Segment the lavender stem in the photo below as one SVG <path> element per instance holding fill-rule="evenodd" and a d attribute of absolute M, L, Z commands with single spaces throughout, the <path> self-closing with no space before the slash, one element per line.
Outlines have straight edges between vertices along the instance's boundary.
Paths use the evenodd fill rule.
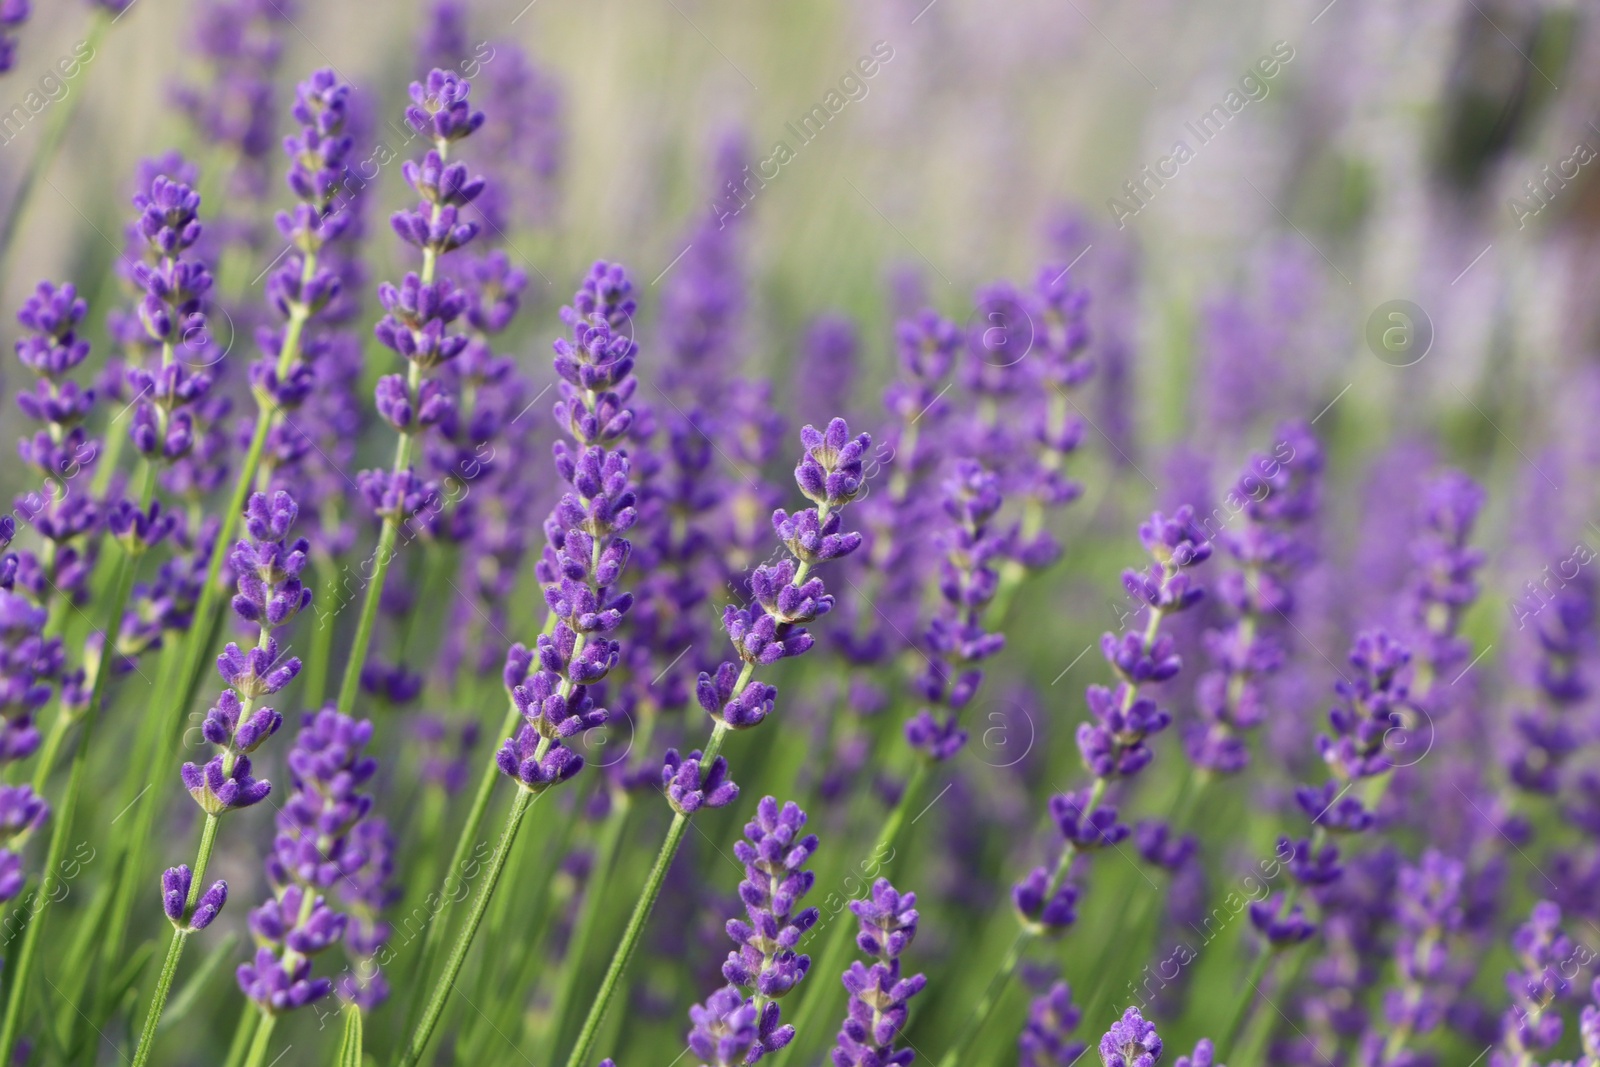
<path fill-rule="evenodd" d="M 525 789 L 518 789 L 499 841 L 487 867 L 482 888 L 478 894 L 448 957 L 444 971 L 434 986 L 422 1018 L 398 1061 L 404 1067 L 415 1067 L 425 1050 L 454 985 L 504 868 L 522 821 L 538 794 Z M 257 1067 L 253 1058 L 247 1067 Z"/>

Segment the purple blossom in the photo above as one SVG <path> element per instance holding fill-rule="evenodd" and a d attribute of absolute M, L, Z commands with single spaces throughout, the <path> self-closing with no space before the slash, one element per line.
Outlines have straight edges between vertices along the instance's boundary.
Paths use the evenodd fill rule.
<path fill-rule="evenodd" d="M 1137 1008 L 1129 1006 L 1119 1020 L 1115 1022 L 1102 1038 L 1099 1045 L 1100 1054 L 1105 1067 L 1154 1067 L 1162 1055 L 1163 1043 L 1152 1022 L 1145 1020 Z"/>

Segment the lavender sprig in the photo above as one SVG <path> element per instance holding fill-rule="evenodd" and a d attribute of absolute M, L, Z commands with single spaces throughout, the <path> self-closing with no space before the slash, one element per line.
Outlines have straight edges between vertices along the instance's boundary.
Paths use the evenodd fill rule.
<path fill-rule="evenodd" d="M 306 715 L 288 759 L 294 790 L 277 815 L 278 833 L 265 867 L 273 895 L 250 914 L 249 923 L 257 946 L 253 960 L 237 967 L 237 984 L 262 1012 L 251 1050 L 266 1050 L 278 1015 L 311 1004 L 334 991 L 334 981 L 312 973 L 313 958 L 346 939 L 351 918 L 330 906 L 325 893 L 336 886 L 356 888 L 368 867 L 383 858 L 371 850 L 363 827 L 374 800 L 360 791 L 378 769 L 376 759 L 362 753 L 373 733 L 370 721 L 355 721 L 329 708 Z"/>
<path fill-rule="evenodd" d="M 832 1056 L 835 1067 L 906 1067 L 915 1057 L 913 1049 L 895 1049 L 895 1042 L 908 1021 L 908 1002 L 923 990 L 927 979 L 921 974 L 902 978 L 899 959 L 915 937 L 919 916 L 915 908 L 916 893 L 899 894 L 886 879 L 877 879 L 867 899 L 850 902 L 850 908 L 861 924 L 856 943 L 862 952 L 877 958 L 869 966 L 855 960 L 841 978 L 851 998 Z"/>
<path fill-rule="evenodd" d="M 232 608 L 242 621 L 257 628 L 256 644 L 245 650 L 230 641 L 215 663 L 226 685 L 202 723 L 202 735 L 219 750 L 203 764 L 185 762 L 180 773 L 184 787 L 206 815 L 193 871 L 171 868 L 163 881 L 164 892 L 181 878 L 188 883 L 187 899 L 180 910 L 174 901 L 164 905 L 175 929 L 142 1031 L 135 1057 L 136 1067 L 147 1063 L 153 1050 L 153 1040 L 188 936 L 210 922 L 226 897 L 226 885 L 219 883 L 208 892 L 207 902 L 216 906 L 203 912 L 201 886 L 224 814 L 258 804 L 271 790 L 270 782 L 254 778 L 250 755 L 278 731 L 283 716 L 260 701 L 281 691 L 299 673 L 300 659 L 280 653 L 275 634 L 310 605 L 313 594 L 300 582 L 309 544 L 303 539 L 287 539 L 299 512 L 290 494 L 280 491 L 270 499 L 259 493 L 251 496 L 244 518 L 249 539 L 237 542 L 230 556 L 237 589 Z M 193 922 L 197 913 L 205 916 L 201 926 Z"/>
<path fill-rule="evenodd" d="M 433 69 L 424 81 L 411 84 L 407 123 L 434 144 L 421 161 L 408 160 L 401 170 L 420 201 L 417 207 L 391 215 L 391 228 L 406 243 L 422 252 L 421 269 L 405 276 L 399 286 L 384 283 L 378 293 L 386 314 L 374 330 L 379 341 L 406 361 L 407 373 L 381 377 L 374 392 L 378 412 L 398 433 L 394 459 L 389 470 L 367 470 L 357 475 L 361 493 L 382 524 L 354 640 L 339 691 L 337 707 L 345 715 L 353 709 L 388 571 L 396 552 L 400 527 L 425 509 L 439 507 L 440 490 L 414 473 L 410 464 L 418 437 L 445 417 L 453 405 L 434 372 L 460 354 L 469 340 L 451 328 L 468 309 L 468 296 L 447 278 L 437 278 L 440 257 L 469 243 L 479 234 L 479 225 L 461 214 L 485 189 L 484 179 L 471 176 L 465 164 L 448 159 L 454 145 L 480 128 L 486 117 L 470 105 L 471 83 L 448 71 Z"/>
<path fill-rule="evenodd" d="M 735 844 L 735 854 L 747 869 L 738 889 L 750 920 L 729 919 L 725 929 L 736 945 L 721 970 L 729 983 L 689 1011 L 694 1025 L 687 1037 L 688 1048 L 701 1059 L 703 1067 L 735 1067 L 753 1062 L 786 1046 L 794 1036 L 794 1027 L 781 1024 L 779 1001 L 809 972 L 810 958 L 795 951 L 800 941 L 820 916 L 816 908 L 793 909 L 814 883 L 814 873 L 803 868 L 818 846 L 815 834 L 801 835 L 807 815 L 791 801 L 780 807 L 771 795 L 759 801 L 756 818 L 745 826 L 746 839 Z"/>
<path fill-rule="evenodd" d="M 1183 505 L 1170 518 L 1157 511 L 1139 530 L 1140 539 L 1152 562 L 1147 570 L 1128 569 L 1123 575 L 1123 586 L 1146 614 L 1143 632 L 1104 633 L 1100 649 L 1120 681 L 1115 691 L 1091 684 L 1085 694 L 1093 719 L 1079 724 L 1076 741 L 1082 761 L 1093 777 L 1091 786 L 1051 797 L 1048 812 L 1063 842 L 1055 867 L 1037 866 L 1013 887 L 1012 898 L 1021 928 L 953 1045 L 940 1060 L 940 1067 L 956 1067 L 988 1018 L 1021 958 L 1022 951 L 1034 937 L 1061 935 L 1076 921 L 1078 889 L 1071 879 L 1075 862 L 1082 854 L 1127 838 L 1130 829 L 1118 821 L 1116 808 L 1101 803 L 1111 782 L 1137 776 L 1154 757 L 1146 739 L 1169 725 L 1171 715 L 1141 693 L 1145 685 L 1170 680 L 1182 666 L 1171 637 L 1160 632 L 1164 618 L 1193 607 L 1205 594 L 1188 571 L 1209 558 L 1213 548 L 1195 521 L 1192 508 Z"/>
<path fill-rule="evenodd" d="M 589 692 L 621 659 L 620 645 L 610 637 L 632 606 L 632 595 L 615 588 L 632 553 L 624 534 L 637 517 L 629 452 L 616 446 L 625 440 L 635 417 L 630 402 L 637 384 L 631 373 L 638 348 L 625 331 L 635 309 L 631 283 L 621 265 L 595 263 L 564 315 L 573 337 L 556 341 L 554 366 L 561 381 L 562 397 L 553 408 L 554 419 L 573 442 L 558 441 L 553 450 L 557 472 L 569 487 L 545 523 L 547 544 L 536 570 L 548 609 L 547 628 L 531 650 L 519 642 L 508 651 L 503 676 L 511 701 L 504 732 L 517 731 L 497 751 L 494 767 L 518 784 L 517 794 L 478 896 L 407 1045 L 401 1062 L 413 1065 L 423 1054 L 487 905 L 522 820 L 534 799 L 580 772 L 585 760 L 569 743 L 606 722 L 607 710 L 596 706 Z M 477 833 L 495 779 L 485 772 L 450 869 L 458 870 L 465 842 Z M 432 951 L 425 940 L 424 963 Z"/>
<path fill-rule="evenodd" d="M 792 558 L 757 567 L 749 582 L 755 601 L 748 607 L 727 606 L 722 619 L 742 665 L 724 661 L 714 674 L 702 673 L 695 690 L 700 705 L 715 719 L 711 737 L 698 759 L 707 776 L 726 774 L 726 762 L 718 754 L 728 731 L 756 727 L 774 710 L 776 687 L 754 680 L 757 667 L 805 653 L 814 642 L 804 625 L 827 613 L 834 605 L 821 580 L 810 575 L 816 565 L 847 556 L 860 546 L 861 534 L 842 529 L 841 511 L 864 489 L 863 458 L 872 441 L 867 433 L 852 437 L 844 420 L 835 417 L 823 432 L 806 425 L 801 434 L 805 452 L 795 470 L 796 483 L 815 506 L 792 515 L 780 507 L 773 514 L 773 526 Z M 692 809 L 679 800 L 666 837 L 568 1060 L 568 1067 L 580 1067 L 588 1062 L 602 1021 L 637 946 L 671 864 L 687 831 Z M 727 1011 L 738 1014 L 730 1002 Z"/>

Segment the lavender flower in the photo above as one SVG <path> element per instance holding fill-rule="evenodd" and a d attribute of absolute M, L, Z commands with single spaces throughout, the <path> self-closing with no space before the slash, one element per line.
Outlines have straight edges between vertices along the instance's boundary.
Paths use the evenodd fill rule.
<path fill-rule="evenodd" d="M 300 582 L 308 545 L 303 538 L 290 542 L 287 537 L 299 510 L 290 494 L 280 491 L 270 499 L 260 492 L 251 496 L 244 515 L 248 538 L 237 543 L 230 557 L 239 588 L 232 605 L 240 619 L 258 628 L 256 645 L 245 651 L 231 641 L 218 658 L 218 668 L 229 688 L 224 690 L 206 716 L 202 728 L 204 738 L 222 750 L 203 765 L 184 763 L 182 781 L 202 809 L 212 816 L 256 804 L 267 796 L 271 783 L 253 778 L 249 755 L 281 726 L 281 714 L 257 702 L 283 689 L 300 672 L 300 659 L 281 656 L 274 634 L 311 604 L 311 591 Z"/>
<path fill-rule="evenodd" d="M 789 801 L 781 807 L 771 795 L 759 801 L 756 818 L 745 826 L 746 839 L 735 844 L 735 855 L 747 868 L 739 889 L 749 920 L 730 919 L 725 928 L 738 947 L 730 953 L 721 971 L 729 983 L 689 1010 L 693 1026 L 686 1041 L 705 1064 L 726 1067 L 751 1063 L 787 1045 L 794 1035 L 793 1026 L 781 1024 L 778 999 L 790 992 L 809 970 L 810 958 L 795 951 L 799 942 L 820 916 L 815 908 L 792 910 L 814 884 L 814 875 L 803 867 L 817 848 L 816 835 L 801 835 L 807 816 L 797 805 Z"/>
<path fill-rule="evenodd" d="M 947 760 L 963 747 L 967 734 L 957 726 L 959 712 L 973 699 L 984 675 L 978 664 L 1002 650 L 1005 635 L 984 630 L 982 616 L 998 590 L 999 576 L 994 564 L 1009 550 L 1009 538 L 991 531 L 989 524 L 1002 505 L 998 478 L 973 460 L 959 461 L 944 486 L 944 507 L 953 524 L 942 537 L 946 552 L 939 575 L 939 591 L 945 603 L 943 612 L 930 622 L 924 642 L 927 652 L 927 668 L 915 682 L 917 694 L 950 710 L 942 721 L 925 707 L 905 725 L 905 733 L 911 746 L 931 760 Z"/>
<path fill-rule="evenodd" d="M 261 480 L 269 481 L 285 467 L 297 464 L 313 449 L 313 439 L 288 412 L 300 410 L 318 389 L 326 389 L 338 368 L 320 366 L 340 359 L 337 340 L 316 336 L 316 324 L 339 317 L 348 267 L 330 247 L 353 237 L 359 226 L 358 200 L 363 181 L 350 170 L 349 157 L 353 148 L 351 88 L 330 69 L 318 70 L 298 86 L 292 114 L 300 129 L 282 143 L 290 162 L 284 179 L 297 202 L 292 211 L 280 211 L 275 218 L 278 233 L 291 247 L 266 278 L 267 302 L 283 323 L 256 332 L 262 355 L 250 366 L 249 377 L 261 418 L 271 420 L 271 429 L 263 455 Z"/>
<path fill-rule="evenodd" d="M 1528 921 L 1513 932 L 1512 945 L 1519 966 L 1507 974 L 1506 984 L 1512 1003 L 1502 1018 L 1500 1042 L 1489 1058 L 1490 1067 L 1522 1067 L 1557 1044 L 1564 1030 L 1561 1014 L 1553 1008 L 1570 993 L 1571 984 L 1566 972 L 1573 963 L 1574 942 L 1561 930 L 1561 910 L 1548 900 L 1535 904 Z"/>
<path fill-rule="evenodd" d="M 31 332 L 16 341 L 17 359 L 37 377 L 32 390 L 18 394 L 17 401 L 24 414 L 45 426 L 20 442 L 19 455 L 43 480 L 42 490 L 17 497 L 16 512 L 43 537 L 48 545 L 42 555 L 23 550 L 8 565 L 37 603 L 47 606 L 58 597 L 75 604 L 83 602 L 95 560 L 94 537 L 104 516 L 89 490 L 76 480 L 96 465 L 102 444 L 83 427 L 94 406 L 96 391 L 82 387 L 68 375 L 87 359 L 91 346 L 78 332 L 89 308 L 70 283 L 58 286 L 42 281 L 18 312 L 18 322 Z"/>
<path fill-rule="evenodd" d="M 723 628 L 743 664 L 723 662 L 714 675 L 701 673 L 695 693 L 702 708 L 717 721 L 716 731 L 750 728 L 761 723 L 772 710 L 777 690 L 770 685 L 752 680 L 756 668 L 806 653 L 814 642 L 805 625 L 830 612 L 834 602 L 820 578 L 809 576 L 817 564 L 846 557 L 861 545 L 861 534 L 842 529 L 841 511 L 864 487 L 863 457 L 872 439 L 865 433 L 852 438 L 844 419 L 834 418 L 824 432 L 807 425 L 800 434 L 806 450 L 795 470 L 796 483 L 815 506 L 791 515 L 780 507 L 772 514 L 773 527 L 793 558 L 757 567 L 749 580 L 755 603 L 747 607 L 727 606 L 723 614 Z"/>
<path fill-rule="evenodd" d="M 851 902 L 850 907 L 860 922 L 857 947 L 877 959 L 869 966 L 855 960 L 842 978 L 850 997 L 848 1011 L 831 1057 L 835 1067 L 903 1067 L 914 1059 L 913 1049 L 895 1050 L 895 1040 L 906 1025 L 909 1000 L 922 991 L 927 981 L 922 974 L 902 978 L 899 958 L 914 938 L 918 920 L 914 893 L 899 894 L 885 878 L 875 881 L 868 899 Z"/>
<path fill-rule="evenodd" d="M 1129 836 L 1129 827 L 1117 821 L 1117 809 L 1100 803 L 1111 780 L 1136 776 L 1152 759 L 1145 739 L 1170 723 L 1170 715 L 1140 693 L 1144 684 L 1169 680 L 1181 667 L 1170 636 L 1159 633 L 1163 618 L 1196 605 L 1204 595 L 1188 571 L 1208 559 L 1212 548 L 1194 521 L 1192 509 L 1184 505 L 1169 518 L 1157 512 L 1139 529 L 1141 541 L 1153 561 L 1148 571 L 1125 570 L 1122 582 L 1132 598 L 1141 603 L 1147 618 L 1143 633 L 1103 634 L 1101 651 L 1121 680 L 1115 692 L 1093 684 L 1085 693 L 1094 720 L 1080 724 L 1076 740 L 1082 760 L 1095 778 L 1091 787 L 1051 797 L 1048 811 L 1065 844 L 1054 870 L 1038 866 L 1013 887 L 1012 900 L 1024 929 L 1034 935 L 1057 936 L 1075 922 L 1078 891 L 1070 879 L 1077 857 L 1084 851 L 1118 843 Z"/>
<path fill-rule="evenodd" d="M 1282 669 L 1289 652 L 1283 631 L 1292 624 L 1295 580 L 1316 558 L 1305 529 L 1318 510 L 1323 459 L 1320 447 L 1307 428 L 1294 424 L 1281 429 L 1272 455 L 1253 456 L 1233 493 L 1245 503 L 1240 529 L 1223 531 L 1219 539 L 1238 565 L 1217 586 L 1218 597 L 1234 616 L 1226 627 L 1206 633 L 1206 644 L 1215 666 L 1196 682 L 1196 700 L 1201 719 L 1185 732 L 1185 749 L 1198 768 L 1231 775 L 1243 770 L 1251 758 L 1246 735 L 1265 720 L 1268 708 L 1267 679 Z"/>
<path fill-rule="evenodd" d="M 8 762 L 25 758 L 37 750 L 41 740 L 33 717 L 49 700 L 52 694 L 48 669 L 52 656 L 60 654 L 43 635 L 48 613 L 13 591 L 0 590 L 0 718 L 0 760 Z"/>
<path fill-rule="evenodd" d="M 623 535 L 637 519 L 629 453 L 612 447 L 626 434 L 634 416 L 625 405 L 635 387 L 631 373 L 637 346 L 613 328 L 632 314 L 631 284 L 620 267 L 597 262 L 563 316 L 572 330 L 572 339 L 555 342 L 555 368 L 562 381 L 554 414 L 577 448 L 559 440 L 554 449 L 557 472 L 569 486 L 546 523 L 547 546 L 536 569 L 554 625 L 552 632 L 539 638 L 533 651 L 518 643 L 507 654 L 505 677 L 525 722 L 517 735 L 506 741 L 496 759 L 500 769 L 526 789 L 539 792 L 578 773 L 584 759 L 564 742 L 606 722 L 607 711 L 594 705 L 588 689 L 603 680 L 620 659 L 620 645 L 611 636 L 632 606 L 632 596 L 615 588 L 629 560 L 632 545 Z"/>
<path fill-rule="evenodd" d="M 181 87 L 174 92 L 178 104 L 207 142 L 228 146 L 236 159 L 235 190 L 253 198 L 264 190 L 266 163 L 274 142 L 273 82 L 282 52 L 282 32 L 291 22 L 295 6 L 285 0 L 214 0 L 197 11 L 195 49 L 212 70 L 209 85 Z"/>
<path fill-rule="evenodd" d="M 1163 1052 L 1163 1043 L 1153 1023 L 1144 1019 L 1137 1008 L 1131 1006 L 1126 1009 L 1121 1019 L 1114 1023 L 1100 1041 L 1099 1048 L 1104 1067 L 1155 1067 Z"/>
<path fill-rule="evenodd" d="M 180 931 L 198 931 L 210 924 L 220 912 L 227 899 L 228 888 L 225 881 L 217 880 L 199 897 L 194 909 L 186 915 L 186 906 L 192 887 L 192 874 L 188 864 L 165 870 L 162 880 L 162 897 L 164 910 L 169 921 Z"/>
<path fill-rule="evenodd" d="M 439 257 L 470 243 L 479 234 L 479 224 L 460 215 L 485 188 L 484 178 L 470 176 L 465 163 L 447 161 L 454 144 L 480 128 L 485 115 L 471 107 L 469 82 L 438 68 L 409 88 L 413 104 L 406 111 L 407 124 L 434 144 L 421 161 L 407 160 L 401 171 L 420 200 L 416 209 L 398 211 L 391 216 L 391 228 L 405 242 L 422 251 L 422 272 L 406 274 L 399 286 L 384 283 L 377 294 L 386 313 L 374 329 L 378 340 L 407 361 L 408 373 L 381 377 L 375 391 L 377 411 L 403 438 L 392 472 L 364 470 L 357 479 L 373 511 L 392 526 L 410 518 L 425 506 L 437 507 L 441 493 L 432 483 L 424 484 L 410 469 L 411 439 L 444 419 L 453 406 L 443 386 L 432 378 L 433 372 L 460 355 L 469 338 L 450 330 L 469 308 L 470 298 L 447 278 L 435 278 Z"/>
<path fill-rule="evenodd" d="M 148 341 L 161 347 L 159 367 L 132 366 L 127 369 L 127 386 L 137 399 L 128 430 L 134 447 L 143 457 L 169 465 L 188 456 L 214 410 L 203 405 L 215 378 L 205 369 L 215 362 L 203 307 L 213 281 L 203 262 L 183 258 L 201 237 L 198 194 L 188 185 L 159 174 L 133 201 L 139 212 L 135 227 L 153 261 L 135 262 L 131 277 L 145 291 L 137 313 Z M 179 346 L 184 347 L 184 360 L 175 358 Z"/>
<path fill-rule="evenodd" d="M 1402 1058 L 1409 1042 L 1436 1029 L 1443 1021 L 1453 978 L 1450 955 L 1451 943 L 1463 924 L 1462 896 L 1465 865 L 1430 848 L 1417 866 L 1402 866 L 1394 899 L 1399 933 L 1394 948 L 1399 984 L 1384 995 L 1384 1016 L 1390 1028 L 1388 1034 L 1368 1033 L 1364 1040 L 1369 1059 L 1379 1067 L 1409 1062 Z"/>
<path fill-rule="evenodd" d="M 315 1001 L 334 990 L 330 979 L 311 976 L 312 957 L 344 938 L 350 918 L 333 910 L 322 894 L 336 885 L 347 885 L 359 896 L 366 888 L 355 881 L 376 860 L 380 886 L 387 854 L 373 850 L 373 841 L 358 829 L 373 805 L 370 795 L 359 792 L 376 771 L 376 760 L 361 753 L 373 733 L 370 721 L 357 722 L 330 709 L 306 715 L 288 759 L 294 791 L 276 817 L 278 832 L 265 869 L 274 895 L 250 914 L 250 925 L 258 947 L 253 961 L 237 968 L 239 988 L 269 1013 L 290 1010 Z M 351 1000 L 369 1000 L 382 987 L 351 988 Z M 367 930 L 359 954 L 370 955 L 372 930 Z"/>

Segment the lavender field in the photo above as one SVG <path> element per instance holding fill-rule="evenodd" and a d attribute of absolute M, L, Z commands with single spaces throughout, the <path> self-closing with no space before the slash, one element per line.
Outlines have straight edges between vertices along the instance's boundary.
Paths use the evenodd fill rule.
<path fill-rule="evenodd" d="M 1129 0 L 860 0 L 852 5 L 643 0 L 0 0 L 0 319 L 16 358 L 4 360 L 0 538 L 0 1063 L 21 1066 L 776 1067 L 1600 1067 L 1600 61 L 1600 9 L 1568 0 Z"/>

